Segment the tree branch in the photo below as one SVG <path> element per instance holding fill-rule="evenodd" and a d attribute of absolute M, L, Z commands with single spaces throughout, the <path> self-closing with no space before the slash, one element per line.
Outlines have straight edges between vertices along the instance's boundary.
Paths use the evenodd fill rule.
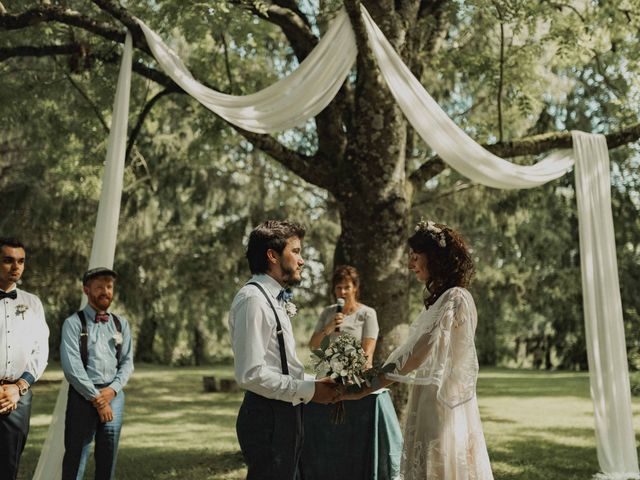
<path fill-rule="evenodd" d="M 508 158 L 520 156 L 541 154 L 556 149 L 572 148 L 572 141 L 571 132 L 553 132 L 531 136 L 512 141 L 483 145 L 484 148 L 502 158 Z M 410 175 L 409 179 L 416 189 L 427 181 L 442 172 L 447 166 L 438 155 L 432 157 Z M 636 141 L 640 139 L 640 123 L 638 123 L 605 135 L 608 149 L 612 149 Z"/>
<path fill-rule="evenodd" d="M 104 129 L 108 133 L 110 129 L 102 113 L 98 107 L 90 98 L 77 82 L 75 82 L 71 76 L 66 72 L 63 73 L 69 82 L 74 88 L 88 104 L 94 112 Z"/>
<path fill-rule="evenodd" d="M 419 7 L 417 17 L 419 21 L 428 17 L 433 24 L 428 33 L 421 52 L 426 52 L 432 57 L 438 52 L 449 29 L 450 23 L 445 13 L 447 5 L 449 4 L 449 0 L 442 0 L 430 1 L 422 0 Z"/>
<path fill-rule="evenodd" d="M 228 52 L 228 47 L 225 34 L 221 31 L 220 37 L 223 47 L 224 60 L 226 72 L 229 84 L 228 92 L 230 93 L 235 91 L 235 87 L 230 65 L 229 53 Z"/>
<path fill-rule="evenodd" d="M 269 135 L 262 135 L 246 131 L 238 127 L 231 125 L 236 131 L 260 149 L 306 180 L 322 187 L 327 185 L 327 180 L 315 163 L 306 157 L 286 148 Z M 143 62 L 134 62 L 132 66 L 134 72 L 161 85 L 166 88 L 154 97 L 146 107 L 132 132 L 132 140 L 128 143 L 127 155 L 129 155 L 133 147 L 135 139 L 142 127 L 142 123 L 155 102 L 167 94 L 172 93 L 186 93 L 163 72 L 148 67 Z M 56 45 L 35 47 L 31 46 L 0 49 L 0 58 L 14 56 L 18 53 L 22 53 L 22 56 L 44 56 L 52 52 L 59 54 L 75 54 L 81 50 L 82 44 L 69 44 L 62 48 Z M 90 54 L 89 57 L 97 59 L 105 63 L 117 63 L 121 57 L 115 53 L 109 55 L 99 54 Z"/>
<path fill-rule="evenodd" d="M 503 125 L 502 102 L 502 97 L 504 77 L 505 51 L 505 40 L 504 21 L 502 13 L 498 4 L 494 1 L 494 6 L 497 12 L 500 25 L 500 41 L 499 64 L 499 73 L 497 99 L 498 119 L 499 142 L 503 142 Z"/>
<path fill-rule="evenodd" d="M 306 181 L 326 189 L 331 184 L 330 177 L 327 170 L 319 168 L 315 168 L 315 158 L 301 154 L 285 147 L 274 138 L 269 135 L 250 132 L 229 123 L 230 126 L 244 137 L 256 147 L 302 178 Z"/>
<path fill-rule="evenodd" d="M 15 57 L 44 57 L 60 55 L 76 55 L 84 53 L 81 43 L 70 43 L 68 44 L 33 46 L 20 46 L 4 48 L 0 48 L 0 62 Z"/>
<path fill-rule="evenodd" d="M 125 159 L 129 158 L 138 136 L 143 126 L 144 122 L 154 106 L 160 99 L 169 94 L 179 92 L 184 93 L 180 90 L 174 90 L 167 88 L 162 90 L 152 97 L 145 105 L 141 112 L 135 125 L 131 131 L 128 142 L 125 155 Z"/>
<path fill-rule="evenodd" d="M 417 201 L 412 203 L 412 209 L 417 209 L 415 208 L 421 207 L 427 204 L 431 204 L 436 201 L 441 199 L 458 193 L 469 189 L 476 188 L 480 185 L 468 182 L 458 181 L 453 187 L 436 195 L 430 194 L 428 198 Z"/>
<path fill-rule="evenodd" d="M 277 0 L 274 4 L 270 5 L 267 10 L 268 15 L 265 16 L 251 6 L 255 14 L 280 27 L 290 43 L 301 62 L 317 44 L 318 40 L 312 32 L 306 19 L 297 7 L 291 8 L 294 4 L 288 0 Z M 319 168 L 313 163 L 309 163 L 309 158 L 285 147 L 272 137 L 268 135 L 262 135 L 247 131 L 235 126 L 231 125 L 235 130 L 260 149 L 304 179 L 319 186 L 326 185 L 327 181 L 323 173 L 326 169 Z M 135 20 L 127 11 L 112 0 L 92 0 L 95 4 L 119 20 L 133 32 L 140 31 Z M 169 87 L 166 81 L 162 83 L 165 87 Z M 323 161 L 319 157 L 316 161 Z"/>
<path fill-rule="evenodd" d="M 75 55 L 79 54 L 84 55 L 86 50 L 86 46 L 80 43 L 69 43 L 71 44 L 59 45 L 24 46 L 0 48 L 0 62 L 9 58 L 22 57 L 42 57 L 58 55 Z M 173 91 L 181 91 L 182 89 L 169 77 L 161 71 L 147 66 L 144 62 L 134 61 L 132 65 L 132 70 L 144 77 L 153 81 L 164 87 Z M 102 53 L 87 53 L 85 56 L 86 60 L 97 60 L 104 63 L 116 63 L 121 60 L 121 56 L 117 52 L 113 52 L 108 54 Z"/>
<path fill-rule="evenodd" d="M 326 154 L 321 158 L 316 156 L 313 169 L 320 170 L 319 165 L 325 165 L 325 162 L 342 157 L 346 148 L 347 140 L 344 125 L 346 121 L 345 117 L 348 107 L 352 100 L 350 88 L 346 83 L 327 107 L 316 116 L 316 131 L 318 139 L 319 150 Z M 275 25 L 280 27 L 301 63 L 317 45 L 319 40 L 313 33 L 307 19 L 292 0 L 276 0 L 268 7 L 266 15 L 252 5 L 248 6 L 240 0 L 233 2 L 248 7 L 254 14 Z"/>
<path fill-rule="evenodd" d="M 40 6 L 32 8 L 20 14 L 11 14 L 0 12 L 0 30 L 16 30 L 36 25 L 40 23 L 53 22 L 58 22 L 69 25 L 78 27 L 112 41 L 123 43 L 125 38 L 125 34 L 122 30 L 118 29 L 107 23 L 96 21 L 76 11 L 57 5 L 53 5 L 41 4 Z"/>
<path fill-rule="evenodd" d="M 232 3 L 247 8 L 255 15 L 279 27 L 286 37 L 300 62 L 304 60 L 317 44 L 318 40 L 312 31 L 308 21 L 295 4 L 295 3 L 288 0 L 277 0 L 267 6 L 266 11 L 257 8 L 252 4 L 248 4 L 242 0 L 232 0 Z M 106 1 L 104 0 L 93 0 L 96 1 Z"/>

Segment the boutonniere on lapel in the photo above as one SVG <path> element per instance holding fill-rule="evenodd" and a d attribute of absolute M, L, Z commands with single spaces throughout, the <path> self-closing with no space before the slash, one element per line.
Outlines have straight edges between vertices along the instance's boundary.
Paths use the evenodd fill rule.
<path fill-rule="evenodd" d="M 278 295 L 277 299 L 284 302 L 284 308 L 287 315 L 291 318 L 297 314 L 297 308 L 295 304 L 291 301 L 294 295 L 290 288 L 284 288 Z"/>
<path fill-rule="evenodd" d="M 29 307 L 27 305 L 21 304 L 16 306 L 15 315 L 21 315 L 23 320 L 24 320 L 24 315 L 26 311 L 27 311 Z"/>
<path fill-rule="evenodd" d="M 284 308 L 286 313 L 290 318 L 295 316 L 297 313 L 297 309 L 296 305 L 292 302 L 291 301 L 287 301 L 286 303 L 285 301 Z"/>
<path fill-rule="evenodd" d="M 123 337 L 121 332 L 116 332 L 113 337 L 114 343 L 117 346 L 121 345 L 123 342 Z"/>

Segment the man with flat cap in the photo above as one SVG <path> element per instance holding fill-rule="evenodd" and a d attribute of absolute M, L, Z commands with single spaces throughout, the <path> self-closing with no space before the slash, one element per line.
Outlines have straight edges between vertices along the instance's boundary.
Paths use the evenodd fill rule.
<path fill-rule="evenodd" d="M 95 480 L 114 480 L 119 438 L 123 420 L 125 397 L 123 389 L 133 371 L 132 339 L 129 324 L 125 319 L 108 311 L 113 299 L 115 272 L 103 266 L 88 270 L 83 277 L 83 290 L 88 300 L 86 307 L 67 318 L 63 323 L 60 354 L 63 371 L 70 385 L 65 420 L 64 453 L 62 473 L 62 480 L 82 479 L 93 441 L 95 436 Z"/>

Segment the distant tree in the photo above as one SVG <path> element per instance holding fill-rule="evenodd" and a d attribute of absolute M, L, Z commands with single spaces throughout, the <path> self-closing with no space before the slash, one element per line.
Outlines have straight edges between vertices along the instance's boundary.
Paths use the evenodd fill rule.
<path fill-rule="evenodd" d="M 16 107 L 2 107 L 4 119 L 18 117 L 45 126 L 45 120 L 24 109 L 31 84 L 37 94 L 28 99 L 28 105 L 50 105 L 74 94 L 86 97 L 85 110 L 105 111 L 112 95 L 105 73 L 118 59 L 117 43 L 123 42 L 125 27 L 132 31 L 136 48 L 134 104 L 141 112 L 133 129 L 129 170 L 135 180 L 152 184 L 160 164 L 171 171 L 175 144 L 189 145 L 179 153 L 204 166 L 210 147 L 228 144 L 261 150 L 295 175 L 327 192 L 339 215 L 340 230 L 334 261 L 356 264 L 367 284 L 362 299 L 377 308 L 381 324 L 381 356 L 396 345 L 400 326 L 408 320 L 410 291 L 405 265 L 406 241 L 413 221 L 420 214 L 463 225 L 474 205 L 457 201 L 458 209 L 439 212 L 439 197 L 457 185 L 449 180 L 457 176 L 413 134 L 382 80 L 367 45 L 357 0 L 345 0 L 360 50 L 354 72 L 332 103 L 311 123 L 284 135 L 259 135 L 237 129 L 236 133 L 184 96 L 179 88 L 155 67 L 133 15 L 140 17 L 173 43 L 197 77 L 223 91 L 241 94 L 259 90 L 294 68 L 318 43 L 318 34 L 341 4 L 336 1 L 319 2 L 315 11 L 291 0 L 182 3 L 164 0 L 123 5 L 114 0 L 21 3 L 19 7 L 0 8 L 0 57 L 11 84 L 2 94 Z M 571 145 L 570 127 L 606 133 L 610 149 L 636 141 L 640 134 L 637 111 L 638 52 L 636 38 L 640 11 L 622 2 L 576 3 L 511 1 L 378 0 L 362 2 L 415 74 L 458 123 L 494 153 L 532 163 L 532 156 Z M 510 222 L 487 222 L 493 213 L 478 214 L 474 239 L 478 251 L 494 254 L 492 267 L 479 271 L 480 289 L 488 294 L 501 288 L 501 298 L 522 298 L 522 285 L 527 276 L 546 282 L 544 275 L 528 271 L 536 262 L 525 262 L 522 272 L 500 273 L 501 266 L 545 242 L 538 222 L 500 242 L 484 245 L 480 233 Z M 529 308 L 548 318 L 544 305 L 531 304 L 527 307 L 487 304 L 483 307 L 497 317 L 484 326 L 485 361 L 499 360 L 500 316 L 515 319 Z M 84 139 L 83 146 L 105 135 L 94 124 L 89 128 L 64 117 L 48 125 Z M 505 207 L 526 215 L 517 198 L 528 201 L 538 196 L 524 192 L 481 203 L 489 207 Z M 575 269 L 576 258 L 551 258 L 553 269 L 563 262 L 568 270 Z M 184 172 L 177 169 L 172 180 L 177 192 L 189 187 L 181 184 Z M 229 158 L 225 168 L 246 168 L 241 159 Z M 180 216 L 162 220 L 159 225 L 182 225 Z M 551 194 L 565 184 L 560 181 L 539 191 Z M 200 180 L 215 186 L 213 168 Z M 205 198 L 196 196 L 193 209 L 206 204 Z M 42 82 L 56 82 L 56 88 L 41 89 Z M 470 199 L 455 191 L 450 198 Z M 569 226 L 576 221 L 568 217 L 560 221 Z M 152 114 L 161 104 L 163 116 Z M 637 175 L 637 166 L 626 169 Z M 571 291 L 571 303 L 579 300 Z"/>

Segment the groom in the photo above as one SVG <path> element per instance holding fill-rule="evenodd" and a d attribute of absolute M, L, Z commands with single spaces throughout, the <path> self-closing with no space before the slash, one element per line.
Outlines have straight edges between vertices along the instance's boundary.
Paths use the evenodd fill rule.
<path fill-rule="evenodd" d="M 301 252 L 305 229 L 299 225 L 285 221 L 269 220 L 257 226 L 250 234 L 246 255 L 253 278 L 239 290 L 232 303 L 229 320 L 237 383 L 246 391 L 238 416 L 236 426 L 239 443 L 248 468 L 247 480 L 293 480 L 299 478 L 298 466 L 303 438 L 302 408 L 307 402 L 330 403 L 339 395 L 333 384 L 305 377 L 304 368 L 296 354 L 295 343 L 287 306 L 290 294 L 286 287 L 300 283 L 303 264 Z"/>

